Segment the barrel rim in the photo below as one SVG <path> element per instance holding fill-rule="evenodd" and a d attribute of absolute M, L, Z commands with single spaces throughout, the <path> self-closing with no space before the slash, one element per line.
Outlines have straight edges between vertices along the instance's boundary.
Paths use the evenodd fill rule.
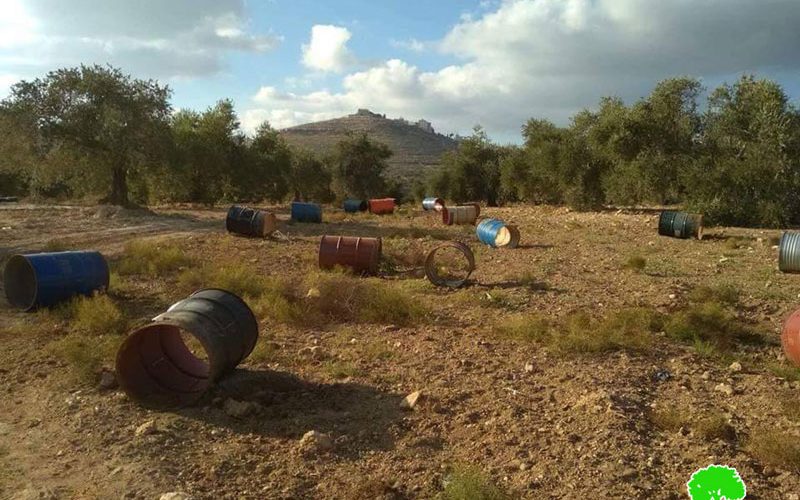
<path fill-rule="evenodd" d="M 4 268 L 4 288 L 7 300 L 15 308 L 28 312 L 35 309 L 39 300 L 38 293 L 38 277 L 35 269 L 26 254 L 14 254 L 7 261 Z M 26 302 L 18 301 L 12 298 L 9 293 L 14 291 L 14 286 L 10 284 L 10 267 L 13 263 L 24 264 L 25 271 L 29 273 L 33 283 L 31 300 Z"/>
<path fill-rule="evenodd" d="M 424 267 L 426 276 L 435 286 L 444 286 L 450 288 L 459 288 L 466 284 L 475 268 L 474 254 L 469 246 L 462 242 L 458 241 L 449 241 L 438 245 L 428 252 L 425 260 Z M 440 277 L 436 271 L 434 259 L 437 252 L 446 248 L 454 248 L 460 251 L 466 259 L 469 267 L 466 276 L 462 279 L 456 279 L 448 280 Z"/>

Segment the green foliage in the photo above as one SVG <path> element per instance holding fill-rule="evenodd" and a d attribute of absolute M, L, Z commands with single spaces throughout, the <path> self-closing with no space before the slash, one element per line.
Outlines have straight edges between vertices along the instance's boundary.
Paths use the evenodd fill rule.
<path fill-rule="evenodd" d="M 383 174 L 386 167 L 386 160 L 392 156 L 392 152 L 387 145 L 372 140 L 365 134 L 351 136 L 337 143 L 335 152 L 329 160 L 334 177 L 336 194 L 341 198 L 352 197 L 363 199 L 384 196 L 387 186 Z"/>
<path fill-rule="evenodd" d="M 461 466 L 452 471 L 445 481 L 444 489 L 441 495 L 442 500 L 504 500 L 510 497 L 499 487 L 492 483 L 490 479 L 481 471 L 473 467 Z"/>
<path fill-rule="evenodd" d="M 323 162 L 312 154 L 304 151 L 294 151 L 292 155 L 289 183 L 290 190 L 294 195 L 294 199 L 300 201 L 329 202 L 335 198 L 331 188 L 332 175 Z"/>
<path fill-rule="evenodd" d="M 159 276 L 176 271 L 192 263 L 192 259 L 185 254 L 177 245 L 170 243 L 142 240 L 133 240 L 126 244 L 124 254 L 117 266 L 118 273 L 122 275 L 131 274 L 143 274 L 151 276 Z"/>
<path fill-rule="evenodd" d="M 430 182 L 430 191 L 455 202 L 476 201 L 484 201 L 491 206 L 495 206 L 499 198 L 500 182 L 500 160 L 504 153 L 503 149 L 491 143 L 487 135 L 480 127 L 476 127 L 472 136 L 461 141 L 456 151 L 446 153 L 442 158 L 442 168 L 436 172 Z"/>
<path fill-rule="evenodd" d="M 742 322 L 730 311 L 716 302 L 706 302 L 693 305 L 671 315 L 664 327 L 667 334 L 672 338 L 695 345 L 701 352 L 710 353 L 730 353 L 740 344 L 757 344 L 763 342 L 763 337 L 756 331 Z"/>

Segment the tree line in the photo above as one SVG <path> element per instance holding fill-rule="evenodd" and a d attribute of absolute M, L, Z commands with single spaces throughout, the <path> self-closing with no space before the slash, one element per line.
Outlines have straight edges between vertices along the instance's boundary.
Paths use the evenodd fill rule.
<path fill-rule="evenodd" d="M 291 149 L 274 129 L 264 121 L 250 138 L 242 130 L 231 101 L 223 100 L 203 112 L 185 109 L 174 111 L 170 102 L 171 90 L 155 81 L 135 79 L 113 67 L 83 66 L 53 71 L 42 78 L 13 84 L 9 96 L 0 102 L 0 190 L 5 194 L 68 198 L 96 197 L 103 202 L 122 205 L 174 202 L 215 203 L 225 201 L 255 202 L 265 200 L 276 202 L 289 198 L 325 202 L 348 196 L 364 198 L 391 195 L 400 187 L 384 178 L 385 161 L 393 154 L 387 146 L 357 134 L 339 142 L 332 153 L 323 157 Z"/>
<path fill-rule="evenodd" d="M 383 176 L 390 148 L 363 135 L 354 135 L 340 142 L 332 153 L 323 157 L 290 148 L 268 123 L 262 123 L 251 137 L 243 133 L 231 102 L 225 99 L 204 111 L 172 110 L 170 89 L 155 81 L 134 79 L 113 67 L 85 66 L 56 70 L 42 78 L 16 83 L 0 105 L 0 192 L 38 197 L 95 197 L 114 204 L 174 202 L 273 201 L 292 199 L 328 202 L 346 197 L 406 196 L 418 199 L 431 194 L 451 201 L 480 201 L 493 205 L 517 202 L 563 204 L 579 209 L 648 204 L 680 204 L 693 211 L 704 213 L 711 222 L 749 226 L 786 226 L 800 224 L 800 115 L 778 83 L 748 75 L 709 92 L 694 78 L 671 78 L 658 83 L 649 95 L 630 105 L 615 97 L 602 98 L 595 110 L 581 110 L 563 127 L 543 119 L 531 119 L 521 128 L 524 141 L 520 146 L 495 144 L 480 127 L 442 158 L 441 165 L 429 178 L 405 187 Z"/>
<path fill-rule="evenodd" d="M 568 126 L 560 127 L 547 120 L 531 119 L 522 128 L 524 143 L 518 147 L 493 144 L 480 128 L 443 159 L 443 167 L 425 184 L 415 186 L 416 195 L 428 191 L 455 201 L 482 200 L 490 204 L 515 202 L 565 204 L 579 209 L 647 204 L 682 204 L 689 210 L 702 213 L 713 222 L 732 225 L 781 227 L 800 224 L 800 115 L 778 83 L 746 74 L 733 84 L 724 84 L 708 93 L 703 107 L 700 101 L 706 89 L 694 78 L 671 78 L 658 83 L 648 96 L 629 106 L 615 96 L 601 99 L 596 110 L 584 110 L 573 116 Z"/>

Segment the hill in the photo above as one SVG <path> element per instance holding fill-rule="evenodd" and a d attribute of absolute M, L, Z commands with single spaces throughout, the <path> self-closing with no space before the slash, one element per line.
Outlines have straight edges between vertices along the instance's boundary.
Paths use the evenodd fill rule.
<path fill-rule="evenodd" d="M 332 152 L 337 142 L 345 138 L 348 133 L 366 133 L 370 138 L 387 144 L 395 154 L 388 160 L 389 167 L 387 171 L 388 176 L 408 181 L 418 178 L 423 178 L 433 169 L 439 165 L 441 157 L 445 152 L 455 149 L 458 143 L 457 139 L 436 132 L 427 120 L 412 122 L 402 119 L 390 119 L 366 109 L 360 109 L 354 114 L 339 118 L 295 126 L 281 130 L 281 134 L 290 145 L 324 155 Z"/>

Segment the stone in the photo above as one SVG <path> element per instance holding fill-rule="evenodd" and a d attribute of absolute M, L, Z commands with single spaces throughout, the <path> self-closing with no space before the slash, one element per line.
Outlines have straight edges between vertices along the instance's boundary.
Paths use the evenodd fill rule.
<path fill-rule="evenodd" d="M 300 441 L 300 446 L 303 451 L 308 452 L 319 453 L 329 451 L 333 449 L 333 440 L 326 434 L 313 430 L 304 434 Z"/>
<path fill-rule="evenodd" d="M 742 370 L 742 365 L 738 362 L 734 362 L 729 366 L 729 370 L 733 372 L 741 372 Z"/>
<path fill-rule="evenodd" d="M 524 367 L 524 371 L 527 373 L 532 373 L 534 370 L 534 366 L 532 363 L 528 362 L 529 363 L 526 363 Z"/>
<path fill-rule="evenodd" d="M 118 384 L 115 375 L 112 371 L 107 370 L 103 370 L 100 374 L 98 385 L 99 390 L 110 390 L 116 388 Z"/>
<path fill-rule="evenodd" d="M 138 426 L 135 432 L 135 436 L 139 437 L 147 435 L 154 434 L 158 432 L 157 424 L 154 420 L 150 420 Z"/>
<path fill-rule="evenodd" d="M 725 395 L 729 396 L 733 395 L 733 388 L 729 385 L 728 384 L 720 383 L 714 387 L 714 390 L 720 392 L 724 393 Z"/>
<path fill-rule="evenodd" d="M 321 294 L 319 289 L 317 288 L 310 288 L 306 296 L 308 298 L 316 298 L 320 297 Z"/>
<path fill-rule="evenodd" d="M 186 493 L 182 492 L 169 492 L 161 495 L 159 500 L 190 500 L 193 498 Z"/>
<path fill-rule="evenodd" d="M 404 409 L 413 409 L 417 405 L 418 401 L 421 396 L 421 391 L 415 391 L 405 397 L 401 402 L 400 406 Z"/>
<path fill-rule="evenodd" d="M 701 376 L 702 379 L 705 380 L 709 380 L 711 376 L 711 372 L 709 371 L 704 371 Z"/>
<path fill-rule="evenodd" d="M 258 411 L 260 405 L 256 403 L 248 401 L 239 401 L 228 398 L 224 404 L 223 409 L 228 416 L 236 418 L 241 418 L 256 412 Z"/>

